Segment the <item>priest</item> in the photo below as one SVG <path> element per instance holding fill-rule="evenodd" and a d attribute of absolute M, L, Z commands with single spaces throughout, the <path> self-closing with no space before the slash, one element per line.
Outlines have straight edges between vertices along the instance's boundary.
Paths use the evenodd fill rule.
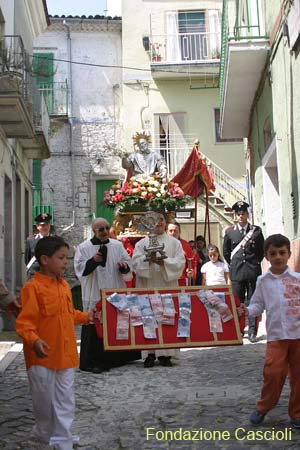
<path fill-rule="evenodd" d="M 169 288 L 178 287 L 178 281 L 185 266 L 185 257 L 179 240 L 166 234 L 166 218 L 163 211 L 159 211 L 157 225 L 154 230 L 159 246 L 163 246 L 163 250 L 165 254 L 166 258 L 161 258 L 158 252 L 153 253 L 150 260 L 145 261 L 145 248 L 149 248 L 149 237 L 147 236 L 137 243 L 134 250 L 132 259 L 133 269 L 136 273 L 136 287 L 150 289 L 154 287 Z M 158 356 L 159 364 L 163 366 L 172 366 L 171 357 L 175 355 L 175 350 L 160 350 L 156 351 L 143 352 L 146 358 L 144 362 L 144 367 L 154 367 L 156 356 Z"/>
<path fill-rule="evenodd" d="M 121 243 L 115 239 L 109 239 L 109 234 L 110 226 L 106 219 L 102 218 L 96 218 L 92 223 L 93 237 L 83 242 L 77 247 L 74 260 L 75 272 L 81 283 L 82 289 L 82 296 L 83 310 L 87 311 L 96 306 L 100 299 L 100 289 L 111 288 L 126 288 L 126 284 L 122 276 L 131 272 L 131 260 Z M 113 367 L 119 366 L 129 361 L 141 358 L 140 352 L 133 351 L 125 352 L 104 352 L 103 344 L 103 340 L 97 336 L 96 330 L 94 324 L 82 326 L 80 358 L 80 369 L 96 373 L 100 373 Z"/>

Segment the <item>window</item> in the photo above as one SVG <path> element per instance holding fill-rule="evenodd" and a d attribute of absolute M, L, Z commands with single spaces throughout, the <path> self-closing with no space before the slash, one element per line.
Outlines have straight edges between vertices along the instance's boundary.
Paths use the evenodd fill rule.
<path fill-rule="evenodd" d="M 208 59 L 218 58 L 220 53 L 220 11 L 216 10 L 188 10 L 184 11 L 166 11 L 167 40 L 166 49 L 166 57 L 168 62 L 173 62 L 200 61 Z"/>
<path fill-rule="evenodd" d="M 162 114 L 154 114 L 154 127 L 155 129 L 153 147 L 154 145 L 156 151 L 160 153 L 165 159 L 167 164 L 169 177 L 173 176 L 178 172 L 185 162 L 187 145 L 185 139 L 184 131 L 185 127 L 185 113 L 166 113 Z"/>
<path fill-rule="evenodd" d="M 203 59 L 207 57 L 207 39 L 206 32 L 205 11 L 187 11 L 183 12 L 178 12 L 178 28 L 180 40 L 181 54 L 182 60 L 199 60 Z"/>
<path fill-rule="evenodd" d="M 49 114 L 53 114 L 53 80 L 54 72 L 53 57 L 53 53 L 35 53 L 33 59 L 33 71 L 38 87 L 44 95 L 46 102 Z"/>
<path fill-rule="evenodd" d="M 243 142 L 243 138 L 221 138 L 220 133 L 220 109 L 216 109 L 218 108 L 214 109 L 215 130 L 215 139 L 216 143 L 229 142 Z"/>

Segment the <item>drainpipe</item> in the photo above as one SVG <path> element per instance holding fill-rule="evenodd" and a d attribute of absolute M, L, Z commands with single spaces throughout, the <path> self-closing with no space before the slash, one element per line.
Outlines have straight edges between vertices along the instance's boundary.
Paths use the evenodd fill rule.
<path fill-rule="evenodd" d="M 70 229 L 74 227 L 76 218 L 75 213 L 75 172 L 74 174 L 75 165 L 73 149 L 73 98 L 72 67 L 72 46 L 70 32 L 70 27 L 64 19 L 63 24 L 66 28 L 67 38 L 67 50 L 68 68 L 69 90 L 69 103 L 68 107 L 69 111 L 68 118 L 69 126 L 70 148 L 71 175 L 72 200 L 72 223 L 66 227 L 62 229 L 62 233 L 69 231 Z"/>

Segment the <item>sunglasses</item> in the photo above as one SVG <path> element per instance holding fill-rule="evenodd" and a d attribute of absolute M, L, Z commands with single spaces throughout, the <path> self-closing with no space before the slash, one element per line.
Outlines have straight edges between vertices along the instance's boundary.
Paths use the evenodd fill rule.
<path fill-rule="evenodd" d="M 104 232 L 105 230 L 109 230 L 110 228 L 110 226 L 106 226 L 104 227 L 100 227 L 97 229 L 95 230 L 98 230 L 100 232 Z"/>

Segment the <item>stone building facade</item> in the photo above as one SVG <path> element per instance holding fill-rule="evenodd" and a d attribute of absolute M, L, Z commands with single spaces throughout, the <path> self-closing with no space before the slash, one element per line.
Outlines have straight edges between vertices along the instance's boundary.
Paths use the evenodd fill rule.
<path fill-rule="evenodd" d="M 52 79 L 41 87 L 48 96 L 51 122 L 50 131 L 50 140 L 51 158 L 43 163 L 41 168 L 42 190 L 51 189 L 55 232 L 63 236 L 73 248 L 90 235 L 90 224 L 93 216 L 106 215 L 109 220 L 113 214 L 102 207 L 103 192 L 110 183 L 124 174 L 119 160 L 105 145 L 114 143 L 118 140 L 121 102 L 121 55 L 121 18 L 112 19 L 96 16 L 91 18 L 67 17 L 50 17 L 50 25 L 34 42 L 35 55 L 42 58 L 46 55 L 53 61 Z"/>

